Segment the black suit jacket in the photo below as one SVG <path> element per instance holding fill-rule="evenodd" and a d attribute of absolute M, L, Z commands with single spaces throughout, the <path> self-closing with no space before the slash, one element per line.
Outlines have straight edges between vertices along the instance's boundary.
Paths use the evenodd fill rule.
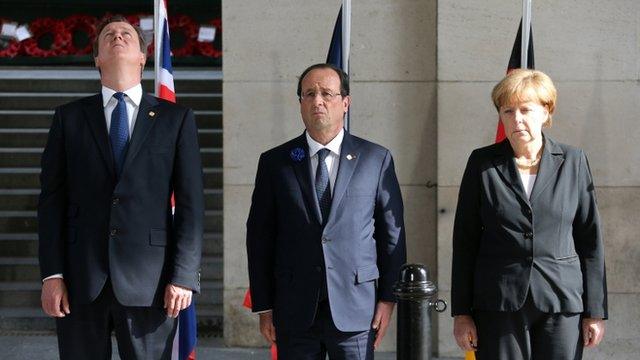
<path fill-rule="evenodd" d="M 43 278 L 61 272 L 70 293 L 70 301 L 77 303 L 89 303 L 96 298 L 109 277 L 118 301 L 127 306 L 162 306 L 164 288 L 168 282 L 199 291 L 199 274 L 204 211 L 202 170 L 194 116 L 191 110 L 145 94 L 142 98 L 120 178 L 117 182 L 102 102 L 102 95 L 98 94 L 69 103 L 56 109 L 45 150 L 42 157 L 41 190 L 38 209 L 41 274 Z M 172 218 L 171 192 L 175 192 L 176 212 Z"/>
<path fill-rule="evenodd" d="M 556 142 L 545 135 L 543 152 L 536 180 L 529 200 L 526 195 L 516 167 L 512 148 L 507 140 L 474 151 L 470 156 L 461 184 L 453 234 L 452 315 L 470 314 L 475 310 L 502 311 L 515 311 L 522 308 L 529 290 L 537 309 L 549 313 L 568 312 L 603 318 L 607 318 L 607 293 L 601 224 L 596 202 L 595 191 L 587 159 L 582 150 Z"/>
<path fill-rule="evenodd" d="M 377 300 L 394 301 L 393 286 L 398 279 L 399 269 L 406 259 L 406 254 L 402 199 L 390 152 L 385 148 L 354 136 L 345 131 L 329 217 L 323 221 L 314 188 L 307 141 L 304 134 L 282 145 L 263 153 L 259 162 L 251 208 L 247 224 L 247 244 L 249 273 L 253 311 L 273 309 L 276 329 L 280 332 L 292 332 L 308 330 L 314 320 L 320 289 L 326 283 L 332 318 L 337 328 L 342 331 L 361 331 L 369 329 Z"/>

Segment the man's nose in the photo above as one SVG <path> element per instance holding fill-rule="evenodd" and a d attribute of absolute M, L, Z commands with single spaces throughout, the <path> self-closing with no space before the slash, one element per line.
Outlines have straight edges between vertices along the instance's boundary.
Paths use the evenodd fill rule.
<path fill-rule="evenodd" d="M 321 94 L 322 93 L 316 93 L 313 99 L 313 103 L 316 105 L 320 105 L 324 103 L 324 100 Z"/>

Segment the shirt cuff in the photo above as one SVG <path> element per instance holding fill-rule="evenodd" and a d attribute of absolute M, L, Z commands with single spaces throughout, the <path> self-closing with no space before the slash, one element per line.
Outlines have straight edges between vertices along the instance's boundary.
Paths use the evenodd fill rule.
<path fill-rule="evenodd" d="M 61 273 L 57 273 L 59 274 L 55 274 L 47 277 L 42 280 L 43 284 L 44 282 L 45 281 L 51 279 L 58 278 L 63 279 L 63 274 Z"/>
<path fill-rule="evenodd" d="M 256 314 L 262 314 L 270 312 L 272 312 L 272 309 L 266 309 L 268 310 L 264 310 L 256 312 Z"/>

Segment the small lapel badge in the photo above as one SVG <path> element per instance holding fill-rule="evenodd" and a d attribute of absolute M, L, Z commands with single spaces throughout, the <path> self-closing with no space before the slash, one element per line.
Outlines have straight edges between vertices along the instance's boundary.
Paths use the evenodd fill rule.
<path fill-rule="evenodd" d="M 356 155 L 351 154 L 347 154 L 346 159 L 348 160 L 352 160 L 356 158 Z"/>
<path fill-rule="evenodd" d="M 151 111 L 150 110 L 148 114 L 150 117 L 154 117 L 155 116 L 155 112 Z"/>

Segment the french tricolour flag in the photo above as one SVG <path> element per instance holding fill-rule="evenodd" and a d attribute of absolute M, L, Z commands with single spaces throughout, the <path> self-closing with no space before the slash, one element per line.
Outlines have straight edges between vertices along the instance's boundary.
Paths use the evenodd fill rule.
<path fill-rule="evenodd" d="M 166 0 L 156 0 L 154 6 L 155 22 L 155 29 L 161 29 L 154 34 L 155 48 L 154 52 L 155 68 L 155 92 L 158 97 L 172 102 L 176 101 L 174 84 L 172 71 L 171 58 L 168 17 L 166 4 Z M 172 360 L 196 360 L 197 326 L 195 308 L 195 299 L 192 299 L 191 305 L 179 313 L 177 330 L 174 338 L 173 345 Z M 172 206 L 175 206 L 174 200 L 172 195 Z"/>

